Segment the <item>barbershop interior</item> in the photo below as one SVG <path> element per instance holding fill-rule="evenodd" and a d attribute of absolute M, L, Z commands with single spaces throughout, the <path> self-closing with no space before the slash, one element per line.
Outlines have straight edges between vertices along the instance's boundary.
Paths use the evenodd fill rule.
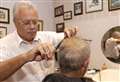
<path fill-rule="evenodd" d="M 120 82 L 120 0 L 0 0 L 0 70 L 4 70 L 0 72 L 0 82 L 64 82 L 78 82 Z M 25 37 L 24 38 L 21 34 L 26 35 L 24 34 L 28 34 L 22 31 L 23 29 L 25 30 L 29 28 L 30 27 L 26 28 L 28 23 L 32 30 L 33 24 L 34 26 L 35 24 L 37 28 L 37 32 L 49 32 L 46 34 L 40 34 L 40 38 L 42 37 L 43 38 L 43 42 L 49 42 L 53 41 L 45 38 L 46 37 L 50 38 L 49 33 L 53 38 L 55 37 L 53 36 L 60 37 L 60 40 L 58 44 L 56 44 L 58 48 L 63 41 L 63 45 L 65 41 L 65 39 L 69 38 L 72 44 L 69 44 L 69 40 L 64 44 L 72 45 L 75 47 L 71 48 L 66 51 L 64 51 L 68 49 L 59 49 L 58 52 L 59 52 L 55 58 L 55 63 L 54 67 L 49 69 L 49 66 L 52 64 L 45 61 L 49 60 L 41 56 L 40 54 L 40 60 L 37 60 L 37 56 L 35 55 L 34 59 L 30 60 L 30 62 L 25 63 L 27 62 L 22 63 L 22 61 L 20 63 L 20 57 L 17 62 L 17 57 L 23 53 L 21 52 L 25 52 L 31 49 L 31 45 L 27 45 L 25 48 L 26 43 L 28 43 Z M 79 74 L 75 76 L 78 76 L 76 77 L 81 79 L 83 77 L 92 79 L 94 81 L 84 80 L 85 81 L 79 80 L 73 80 L 75 79 L 72 72 L 76 73 L 75 72 L 76 68 L 78 70 L 77 65 L 75 69 L 73 64 L 73 69 L 67 65 L 64 64 L 71 64 L 69 63 L 75 58 L 70 55 L 72 57 L 70 62 L 68 63 L 68 61 L 63 59 L 66 59 L 64 58 L 60 59 L 58 55 L 63 51 L 67 54 L 72 53 L 77 54 L 77 48 L 73 48 L 76 47 L 82 48 L 82 42 L 80 43 L 75 40 L 76 42 L 77 43 L 73 44 L 71 39 L 70 38 L 74 37 L 78 37 L 77 36 L 83 41 L 83 45 L 85 41 L 85 43 L 90 46 L 90 54 L 89 63 L 84 74 Z M 14 35 L 16 34 L 10 35 L 11 34 L 15 32 L 13 31 L 17 31 L 14 33 L 18 33 L 19 38 L 21 37 L 20 50 L 16 45 L 20 42 L 15 43 L 18 40 L 14 38 L 14 43 L 13 41 L 13 37 L 10 40 L 10 36 L 16 36 Z M 84 55 L 81 61 L 79 58 L 77 62 L 78 64 L 84 63 L 80 66 L 80 70 L 82 70 L 82 67 L 87 60 L 88 59 L 84 60 Z M 52 76 L 46 79 L 44 79 L 47 75 L 51 74 L 50 72 L 54 73 L 60 73 L 60 78 L 56 74 L 56 76 Z M 25 19 L 26 17 L 31 18 L 31 13 L 31 12 L 35 11 L 35 13 L 32 13 L 33 19 L 29 20 L 29 22 L 18 20 L 21 19 Z M 34 36 L 34 32 L 29 32 L 27 37 L 32 37 Z M 36 23 L 36 19 L 34 22 L 34 15 L 36 15 L 36 11 L 38 15 L 37 19 L 37 26 Z M 81 54 L 88 53 L 81 50 L 80 52 Z M 26 14 L 30 15 L 25 17 L 25 14 L 28 10 L 29 14 L 28 13 Z M 45 47 L 43 44 L 41 48 L 40 46 L 38 49 L 42 49 L 42 47 Z M 56 34 L 52 33 L 50 34 L 49 31 L 55 32 Z M 67 61 L 62 64 L 61 63 L 62 59 L 63 61 Z M 33 55 L 34 54 L 32 50 L 30 51 Z M 22 2 L 24 5 L 20 6 Z M 28 4 L 30 4 L 29 9 L 28 8 Z M 22 29 L 18 28 L 20 27 L 24 27 Z M 63 33 L 65 36 L 65 38 L 63 38 Z M 37 62 L 40 62 L 43 61 L 42 64 Z M 63 79 L 64 80 L 59 81 L 59 79 Z M 65 31 L 66 27 L 67 29 L 69 30 Z M 21 59 L 21 60 L 25 59 L 26 57 Z M 53 68 L 54 69 L 56 70 L 53 72 Z M 70 80 L 66 80 L 65 78 L 69 79 Z M 23 37 L 23 42 L 21 41 Z M 5 63 L 7 65 L 2 65 Z M 24 48 L 21 48 L 22 45 Z M 42 50 L 39 51 L 42 53 Z M 23 18 L 22 16 L 23 14 L 24 16 Z M 32 39 L 28 39 L 28 41 L 30 40 Z M 5 44 L 5 48 L 3 47 Z M 12 54 L 13 52 L 13 56 L 11 56 Z M 43 66 L 45 63 L 45 67 Z M 78 72 L 82 73 L 82 71 Z M 49 80 L 47 81 L 47 79 L 51 79 Z M 72 30 L 69 29 L 70 27 Z M 71 35 L 71 37 L 68 36 Z M 40 41 L 42 41 L 41 38 Z M 13 59 L 16 58 L 16 60 Z M 66 66 L 66 68 L 63 67 Z M 37 54 L 39 53 L 34 53 Z M 70 56 L 68 59 L 69 60 Z M 17 66 L 19 67 L 14 67 Z"/>

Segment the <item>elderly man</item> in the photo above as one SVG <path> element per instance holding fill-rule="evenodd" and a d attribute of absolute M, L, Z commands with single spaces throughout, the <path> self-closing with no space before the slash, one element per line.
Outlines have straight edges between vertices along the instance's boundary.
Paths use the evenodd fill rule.
<path fill-rule="evenodd" d="M 90 49 L 88 43 L 85 41 L 75 37 L 72 38 L 64 39 L 59 48 L 57 51 L 58 57 L 58 61 L 60 68 L 60 73 L 54 73 L 49 75 L 44 78 L 43 82 L 93 82 L 93 80 L 92 79 L 83 77 L 87 69 L 89 61 L 90 53 Z"/>
<path fill-rule="evenodd" d="M 16 31 L 10 34 L 4 38 L 0 40 L 0 82 L 2 81 L 9 82 L 40 82 L 44 76 L 52 72 L 54 72 L 54 61 L 53 56 L 54 48 L 60 41 L 61 40 L 66 37 L 67 38 L 71 37 L 75 35 L 76 35 L 76 28 L 66 28 L 64 32 L 64 33 L 49 32 L 37 32 L 37 28 L 38 16 L 36 8 L 32 7 L 34 6 L 30 4 L 32 3 L 24 2 L 17 2 L 15 6 L 13 12 L 14 17 L 13 19 L 16 27 Z"/>

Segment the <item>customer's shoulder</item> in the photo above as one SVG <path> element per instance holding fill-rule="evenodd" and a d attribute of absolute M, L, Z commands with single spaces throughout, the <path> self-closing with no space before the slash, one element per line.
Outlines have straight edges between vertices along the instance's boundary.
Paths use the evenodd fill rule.
<path fill-rule="evenodd" d="M 82 82 L 95 82 L 93 79 L 85 77 L 81 78 Z"/>
<path fill-rule="evenodd" d="M 47 75 L 46 78 L 50 78 L 57 77 L 61 77 L 62 75 L 58 73 L 54 73 Z"/>
<path fill-rule="evenodd" d="M 63 76 L 62 75 L 57 73 L 52 73 L 54 74 L 50 74 L 45 77 L 42 82 L 61 82 L 62 79 L 63 81 Z"/>

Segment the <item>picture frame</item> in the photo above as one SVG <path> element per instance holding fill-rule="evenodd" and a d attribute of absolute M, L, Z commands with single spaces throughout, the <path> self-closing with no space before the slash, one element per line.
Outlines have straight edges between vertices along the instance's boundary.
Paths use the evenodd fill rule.
<path fill-rule="evenodd" d="M 74 3 L 74 16 L 81 15 L 83 14 L 83 2 L 76 2 L 78 3 Z"/>
<path fill-rule="evenodd" d="M 109 11 L 111 11 L 120 9 L 120 0 L 108 0 L 108 7 Z"/>
<path fill-rule="evenodd" d="M 72 19 L 72 11 L 67 11 L 65 12 L 64 13 L 63 18 L 64 20 L 68 20 Z"/>
<path fill-rule="evenodd" d="M 0 23 L 4 23 L 9 24 L 10 20 L 10 10 L 8 8 L 0 7 Z"/>
<path fill-rule="evenodd" d="M 56 26 L 56 31 L 57 33 L 62 32 L 64 32 L 65 25 L 63 21 L 62 23 L 57 23 Z"/>
<path fill-rule="evenodd" d="M 38 20 L 38 31 L 43 31 L 43 22 L 44 24 L 43 20 Z"/>
<path fill-rule="evenodd" d="M 57 7 L 54 9 L 54 11 L 55 17 L 62 16 L 64 13 L 64 6 L 62 5 Z"/>
<path fill-rule="evenodd" d="M 2 26 L 0 26 L 0 39 L 6 36 L 7 34 L 7 28 Z"/>
<path fill-rule="evenodd" d="M 88 13 L 96 12 L 104 10 L 103 9 L 103 0 L 85 0 L 85 12 Z"/>

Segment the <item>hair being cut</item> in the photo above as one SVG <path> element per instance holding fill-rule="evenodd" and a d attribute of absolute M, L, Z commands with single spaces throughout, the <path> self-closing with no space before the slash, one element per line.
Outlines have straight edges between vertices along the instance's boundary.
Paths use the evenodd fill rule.
<path fill-rule="evenodd" d="M 58 62 L 60 66 L 60 68 L 63 72 L 67 72 L 80 70 L 80 69 L 88 58 L 89 58 L 90 54 L 90 51 L 89 44 L 85 41 L 76 37 L 72 37 L 74 38 L 68 38 L 64 39 L 64 40 L 60 46 L 57 55 L 58 53 Z"/>

